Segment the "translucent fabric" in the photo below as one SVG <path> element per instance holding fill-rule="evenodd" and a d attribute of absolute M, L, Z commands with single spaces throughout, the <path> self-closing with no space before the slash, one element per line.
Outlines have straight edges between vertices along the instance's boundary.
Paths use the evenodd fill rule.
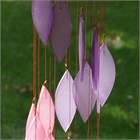
<path fill-rule="evenodd" d="M 57 58 L 57 59 L 60 63 L 63 59 L 65 55 L 70 44 L 71 35 L 72 27 L 71 18 L 67 7 L 65 2 L 63 1 L 57 1 L 55 5 L 54 4 L 53 15 L 53 21 L 51 30 L 50 35 L 50 40 L 51 46 L 53 49 L 54 53 Z"/>
<path fill-rule="evenodd" d="M 73 86 L 74 92 L 75 101 L 76 103 L 78 112 L 80 113 L 80 117 L 81 116 L 83 121 L 86 122 L 89 117 L 90 116 L 96 101 L 96 95 L 93 91 L 92 78 L 92 72 L 90 67 L 88 63 L 86 61 L 84 69 L 84 74 L 83 81 L 81 81 L 80 74 L 81 71 L 78 72 L 74 81 L 74 88 Z"/>
<path fill-rule="evenodd" d="M 25 140 L 54 140 L 54 138 L 52 134 L 53 129 L 54 125 L 54 116 L 55 118 L 54 109 L 54 105 L 51 97 L 49 92 L 43 84 L 41 90 L 38 102 L 36 111 L 36 115 L 35 116 L 34 109 L 34 104 L 32 104 L 28 117 L 26 125 L 26 136 Z"/>
<path fill-rule="evenodd" d="M 29 113 L 26 124 L 26 134 L 32 121 L 34 117 L 34 110 L 35 108 L 34 103 L 32 103 Z"/>
<path fill-rule="evenodd" d="M 92 49 L 92 53 L 91 64 L 92 72 L 93 86 L 95 92 L 99 91 L 98 90 L 99 75 L 99 57 L 100 53 L 99 55 L 99 50 L 98 35 L 96 25 L 93 29 L 93 34 Z"/>
<path fill-rule="evenodd" d="M 32 120 L 28 130 L 27 133 L 25 140 L 36 140 L 34 139 L 39 140 L 45 140 L 46 136 L 44 129 L 41 122 L 38 114 L 35 115 L 37 116 L 32 119 L 34 120 Z"/>
<path fill-rule="evenodd" d="M 32 0 L 32 15 L 33 23 L 38 33 L 40 38 L 44 45 L 46 45 L 46 41 L 47 42 L 51 27 L 53 18 L 52 3 L 52 1 L 50 0 Z"/>
<path fill-rule="evenodd" d="M 84 75 L 84 70 L 85 56 L 85 33 L 84 24 L 84 20 L 83 13 L 81 13 L 80 18 L 79 33 L 79 66 L 80 70 L 81 80 L 82 82 Z"/>
<path fill-rule="evenodd" d="M 73 95 L 73 80 L 68 70 L 66 70 L 57 87 L 55 95 L 55 108 L 57 117 L 61 125 L 65 132 L 67 131 L 73 119 L 76 112 L 76 106 L 75 101 Z"/>
<path fill-rule="evenodd" d="M 37 110 L 39 114 L 40 118 L 40 120 L 45 130 L 46 134 L 52 133 L 54 125 L 54 120 L 55 116 L 54 111 L 54 105 L 51 97 L 49 92 L 44 85 L 43 85 L 41 90 L 39 99 L 38 101 Z"/>
<path fill-rule="evenodd" d="M 114 84 L 116 72 L 115 71 L 115 66 L 114 61 L 106 45 L 106 43 L 105 43 L 101 46 L 100 51 L 100 69 L 99 84 L 99 97 L 101 106 L 103 106 L 108 98 L 110 94 Z"/>

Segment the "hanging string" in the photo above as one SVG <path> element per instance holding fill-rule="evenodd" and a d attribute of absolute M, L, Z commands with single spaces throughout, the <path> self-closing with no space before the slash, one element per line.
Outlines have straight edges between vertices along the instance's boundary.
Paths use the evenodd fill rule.
<path fill-rule="evenodd" d="M 94 1 L 91 1 L 91 6 L 89 7 L 91 7 L 90 11 L 91 21 L 91 27 L 90 40 L 90 46 L 92 46 L 92 32 L 94 23 L 93 16 L 94 11 L 93 13 L 94 7 L 93 8 L 94 4 Z M 92 119 L 92 113 L 90 117 L 89 120 L 90 118 L 90 122 L 91 126 L 90 124 L 91 135 L 93 138 L 93 134 L 92 131 L 93 133 L 92 129 L 93 128 L 92 125 L 93 127 Z M 90 108 L 90 110 L 92 105 L 91 104 L 92 103 L 91 98 L 93 97 L 90 97 Z M 89 77 L 91 77 L 90 72 L 89 73 Z M 92 92 L 91 90 L 90 92 Z M 90 49 L 91 49 L 91 48 L 90 47 Z M 89 88 L 90 90 L 90 87 Z"/>
<path fill-rule="evenodd" d="M 65 70 L 67 70 L 68 66 L 68 52 L 66 52 L 65 61 Z M 67 7 L 68 5 L 68 0 L 67 2 Z"/>
<path fill-rule="evenodd" d="M 79 8 L 78 1 L 78 0 L 76 2 L 76 10 L 77 8 L 76 13 L 76 75 L 78 72 L 78 23 L 79 25 L 78 20 L 79 22 L 78 18 L 79 20 L 78 13 Z M 77 124 L 76 120 L 76 116 L 77 116 L 75 113 L 74 122 L 74 134 L 75 132 L 74 139 L 78 138 L 75 136 L 79 134 L 75 134 L 77 133 L 76 128 L 76 122 Z M 77 92 L 77 88 L 76 86 L 76 90 Z"/>
<path fill-rule="evenodd" d="M 52 93 L 51 86 L 51 77 L 52 65 L 52 61 L 51 63 L 52 59 L 51 61 L 51 56 L 50 54 L 49 61 L 49 89 L 50 93 Z M 51 113 L 50 111 L 50 115 L 49 125 L 50 127 L 51 121 Z M 51 97 L 50 99 L 50 109 L 51 111 Z M 50 130 L 52 129 L 50 128 L 49 128 Z M 51 138 L 51 135 L 50 136 Z"/>
<path fill-rule="evenodd" d="M 70 7 L 69 5 L 70 9 L 71 20 L 72 22 L 72 1 L 70 1 Z M 70 46 L 68 52 L 68 58 L 69 68 L 70 70 Z"/>
<path fill-rule="evenodd" d="M 54 98 L 55 96 L 56 84 L 56 57 L 54 55 Z M 56 133 L 55 135 L 55 126 L 54 129 L 53 134 L 55 138 Z M 54 107 L 55 105 L 55 99 L 54 101 Z"/>
<path fill-rule="evenodd" d="M 52 69 L 51 71 L 52 67 L 52 63 L 50 62 L 52 61 L 51 58 L 52 60 L 51 55 L 50 53 L 49 62 L 49 89 L 51 94 L 51 85 L 52 81 L 51 77 L 51 73 Z"/>
<path fill-rule="evenodd" d="M 40 39 L 38 35 L 38 96 L 40 92 Z"/>
<path fill-rule="evenodd" d="M 105 38 L 103 36 L 103 1 L 100 1 L 100 33 L 101 37 Z M 97 139 L 99 140 L 100 138 L 100 113 L 97 113 Z M 98 90 L 98 96 L 99 96 L 99 88 Z M 101 38 L 101 39 L 102 39 L 103 38 Z M 98 98 L 99 98 L 99 97 L 98 97 Z"/>
<path fill-rule="evenodd" d="M 35 116 L 36 114 L 36 31 L 34 25 L 33 28 L 33 98 L 34 108 L 35 106 L 34 110 Z"/>
<path fill-rule="evenodd" d="M 95 23 L 97 27 L 98 27 L 98 26 L 100 19 L 98 13 L 99 15 L 100 10 L 100 6 L 98 1 L 96 1 L 95 12 L 96 10 L 95 15 Z"/>
<path fill-rule="evenodd" d="M 102 36 L 103 32 L 103 1 L 100 1 L 100 33 Z"/>
<path fill-rule="evenodd" d="M 87 46 L 86 48 L 87 44 L 87 35 L 88 27 L 87 29 L 88 25 L 88 1 L 86 0 L 86 10 L 85 23 L 85 45 L 86 43 L 85 48 L 85 60 L 86 58 L 86 52 Z M 90 132 L 91 128 L 90 117 L 88 120 L 87 136 L 88 140 L 90 137 Z M 90 99 L 91 101 L 90 92 L 90 80 L 89 82 L 89 95 L 88 102 L 89 100 L 88 105 L 88 115 L 90 110 L 91 110 L 91 106 L 90 108 L 91 104 L 90 101 L 91 103 Z M 89 72 L 89 77 L 90 75 L 90 70 Z"/>
<path fill-rule="evenodd" d="M 33 26 L 33 96 L 34 110 L 34 116 L 37 116 L 36 115 L 36 31 L 34 25 Z M 36 130 L 37 122 L 36 117 L 35 118 L 35 140 L 36 140 Z"/>
<path fill-rule="evenodd" d="M 47 78 L 47 74 L 45 73 L 47 73 L 46 60 L 47 57 L 46 46 L 44 46 L 44 80 L 48 79 Z"/>
<path fill-rule="evenodd" d="M 97 140 L 101 139 L 100 138 L 100 113 L 97 113 Z"/>
<path fill-rule="evenodd" d="M 87 23 L 88 19 L 87 21 L 88 17 L 88 1 L 86 0 L 86 9 L 85 22 L 85 44 L 88 44 L 87 43 L 87 34 L 86 36 L 87 32 L 87 25 L 88 21 Z M 85 46 L 85 59 L 86 57 L 86 45 Z"/>

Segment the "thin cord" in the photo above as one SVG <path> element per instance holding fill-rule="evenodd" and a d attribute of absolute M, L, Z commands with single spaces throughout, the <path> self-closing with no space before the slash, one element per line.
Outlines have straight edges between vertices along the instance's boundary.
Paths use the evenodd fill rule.
<path fill-rule="evenodd" d="M 66 52 L 65 61 L 65 71 L 68 67 L 68 52 Z M 68 5 L 68 0 L 67 2 L 67 7 Z"/>
<path fill-rule="evenodd" d="M 47 70 L 46 63 L 47 56 L 46 52 L 47 54 L 46 50 L 46 46 L 44 46 L 44 80 L 48 79 L 47 78 Z"/>
<path fill-rule="evenodd" d="M 51 60 L 52 62 L 51 58 L 51 54 L 49 60 L 50 60 L 49 65 L 49 90 L 51 94 L 51 73 L 52 65 Z M 49 129 L 51 129 L 51 125 L 50 127 L 51 121 L 51 97 L 50 100 L 50 114 L 49 125 Z M 50 136 L 51 138 L 51 135 Z"/>
<path fill-rule="evenodd" d="M 88 21 L 87 18 L 88 18 L 88 3 L 87 0 L 86 0 L 86 15 L 85 15 L 85 39 L 86 39 L 86 44 L 87 44 L 87 31 L 89 30 L 87 28 L 88 27 L 88 22 L 87 22 Z M 90 136 L 90 119 L 88 119 L 88 128 L 87 128 L 87 139 L 89 139 Z M 88 105 L 88 114 L 90 109 L 90 94 L 89 94 L 89 99 L 88 100 L 89 100 L 89 102 L 88 103 L 89 105 Z M 86 59 L 86 50 L 87 49 L 85 44 L 85 59 Z M 90 92 L 90 83 L 89 83 L 89 92 Z M 90 82 L 90 81 L 89 81 Z"/>
<path fill-rule="evenodd" d="M 100 138 L 100 113 L 97 113 L 97 140 L 101 139 Z"/>
<path fill-rule="evenodd" d="M 71 95 L 70 92 L 71 94 L 71 89 L 70 88 L 71 84 L 69 81 L 69 121 L 70 123 L 71 109 Z M 69 69 L 70 67 L 70 48 L 69 46 L 67 57 L 66 63 L 68 66 Z M 71 135 L 71 130 L 69 129 L 71 129 L 69 126 L 68 135 L 68 140 L 70 139 Z M 71 11 L 72 13 L 71 7 L 73 6 L 69 6 L 69 2 L 67 0 L 67 6 L 70 7 L 70 13 Z M 70 78 L 70 77 L 71 76 L 67 77 Z M 69 14 L 72 15 L 71 13 Z M 72 5 L 72 4 L 71 3 L 71 5 Z M 71 16 L 71 18 L 72 18 L 72 17 Z"/>
<path fill-rule="evenodd" d="M 76 13 L 76 75 L 78 72 L 78 17 L 79 19 L 78 14 L 79 7 L 78 4 L 78 0 L 76 2 L 76 10 L 77 8 Z M 74 139 L 76 139 L 76 134 L 77 136 L 76 132 L 77 134 L 76 127 L 76 122 L 77 124 L 76 119 L 77 115 L 75 113 L 74 122 L 74 130 L 75 136 L 74 134 Z M 76 87 L 76 92 L 77 90 L 77 85 Z"/>
<path fill-rule="evenodd" d="M 103 1 L 100 1 L 100 33 L 102 36 L 103 32 Z"/>
<path fill-rule="evenodd" d="M 40 92 L 40 39 L 38 35 L 38 96 Z"/>
<path fill-rule="evenodd" d="M 34 95 L 33 100 L 35 106 L 34 111 L 36 116 L 36 33 L 34 25 L 33 28 L 33 97 Z"/>
<path fill-rule="evenodd" d="M 49 61 L 50 59 L 49 66 L 49 89 L 51 94 L 51 80 L 52 82 L 51 77 L 51 73 L 52 65 L 51 60 L 51 56 L 50 54 Z"/>
<path fill-rule="evenodd" d="M 36 115 L 36 31 L 34 25 L 33 27 L 33 94 L 34 98 L 33 96 L 34 110 L 34 115 L 35 117 Z M 36 130 L 37 122 L 36 117 L 35 118 L 35 140 L 36 140 Z"/>
<path fill-rule="evenodd" d="M 92 1 L 91 4 L 91 10 L 90 8 L 91 12 L 90 11 L 91 15 L 91 28 L 90 39 L 90 43 L 92 46 L 92 29 L 94 24 L 93 15 L 94 11 L 93 13 L 94 6 L 93 8 L 94 4 L 94 1 Z M 92 131 L 93 133 L 92 129 L 93 125 L 92 120 L 92 115 L 91 113 L 90 119 L 90 123 L 91 135 L 93 138 L 93 134 Z M 91 102 L 92 102 L 90 98 L 90 108 L 91 106 Z M 89 70 L 89 77 L 91 75 Z M 90 87 L 88 88 L 90 89 Z M 90 47 L 90 49 L 91 49 L 91 48 Z M 90 91 L 90 92 L 91 92 L 92 91 Z"/>
<path fill-rule="evenodd" d="M 87 32 L 87 25 L 88 21 L 87 23 L 88 19 L 87 21 L 88 17 L 88 1 L 86 0 L 86 9 L 85 22 L 85 44 L 88 44 L 87 43 L 87 34 L 86 36 Z M 86 57 L 86 45 L 85 46 L 85 59 Z"/>
<path fill-rule="evenodd" d="M 56 57 L 54 55 L 54 98 L 55 96 L 56 84 Z M 55 132 L 55 128 L 54 126 L 54 132 L 53 130 L 54 137 L 56 135 Z M 55 99 L 54 101 L 54 106 L 55 104 Z M 55 125 L 55 124 L 54 123 L 54 125 Z"/>
<path fill-rule="evenodd" d="M 69 66 L 69 70 L 70 68 L 70 57 L 71 59 L 70 54 L 70 48 L 69 46 L 68 55 L 68 60 L 69 58 L 68 62 L 69 64 L 68 63 Z M 71 18 L 72 20 L 72 2 L 71 0 L 70 4 L 69 8 L 70 6 L 70 12 Z"/>

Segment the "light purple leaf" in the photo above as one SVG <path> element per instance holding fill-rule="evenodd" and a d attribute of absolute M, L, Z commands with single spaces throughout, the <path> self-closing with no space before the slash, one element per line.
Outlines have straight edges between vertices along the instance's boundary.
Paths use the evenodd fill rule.
<path fill-rule="evenodd" d="M 100 69 L 99 84 L 99 97 L 101 106 L 103 106 L 110 94 L 114 84 L 116 72 L 115 71 L 115 66 L 114 61 L 106 45 L 106 43 L 105 43 L 101 46 L 100 51 Z"/>
<path fill-rule="evenodd" d="M 84 20 L 83 13 L 81 13 L 80 18 L 79 33 L 79 63 L 81 78 L 81 82 L 83 80 L 84 74 L 84 70 L 85 56 L 85 33 L 84 24 Z"/>
<path fill-rule="evenodd" d="M 73 119 L 76 112 L 76 106 L 73 96 L 73 80 L 68 70 L 66 70 L 57 87 L 55 95 L 55 108 L 57 117 L 61 125 L 65 132 L 67 131 Z"/>
<path fill-rule="evenodd" d="M 93 34 L 92 49 L 92 56 L 91 63 L 92 73 L 93 85 L 94 91 L 97 91 L 98 89 L 99 75 L 99 49 L 98 36 L 97 29 L 95 26 L 93 29 Z"/>
<path fill-rule="evenodd" d="M 38 33 L 40 38 L 44 45 L 46 45 L 46 41 L 47 42 L 51 27 L 52 23 L 53 16 L 52 9 L 52 1 L 50 0 L 32 0 L 32 17 L 34 25 Z"/>
<path fill-rule="evenodd" d="M 53 12 L 53 21 L 51 30 L 50 35 L 50 39 L 51 45 L 53 49 L 54 53 L 57 58 L 59 62 L 61 62 L 65 55 L 70 44 L 71 35 L 72 27 L 71 18 L 67 7 L 65 2 L 63 1 L 57 1 L 54 7 Z"/>
<path fill-rule="evenodd" d="M 92 72 L 90 67 L 88 63 L 87 62 L 85 63 L 84 74 L 83 80 L 82 82 L 80 77 L 81 71 L 78 72 L 74 81 L 74 93 L 75 101 L 77 106 L 78 112 L 80 113 L 80 117 L 81 116 L 83 121 L 86 122 L 90 115 L 92 111 L 96 101 L 96 95 L 93 91 L 92 78 Z"/>

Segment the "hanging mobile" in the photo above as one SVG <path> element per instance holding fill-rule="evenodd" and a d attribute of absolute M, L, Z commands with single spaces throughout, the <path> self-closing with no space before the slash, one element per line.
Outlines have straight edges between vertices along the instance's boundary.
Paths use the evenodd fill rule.
<path fill-rule="evenodd" d="M 92 77 L 91 69 L 87 61 L 86 62 L 85 51 L 85 34 L 84 21 L 83 12 L 83 8 L 81 8 L 80 20 L 79 33 L 79 65 L 80 69 L 76 76 L 76 77 L 74 81 L 74 96 L 78 111 L 79 111 L 80 115 L 81 116 L 83 121 L 86 122 L 90 115 L 92 111 L 96 101 L 96 96 L 93 91 L 92 88 L 92 80 L 91 75 Z"/>
<path fill-rule="evenodd" d="M 32 17 L 34 25 L 38 33 L 40 38 L 44 45 L 46 45 L 48 38 L 51 28 L 53 19 L 52 1 L 50 0 L 32 0 Z"/>
<path fill-rule="evenodd" d="M 67 7 L 65 1 L 56 1 L 56 4 L 54 5 L 53 14 L 53 19 L 52 26 L 50 34 L 50 40 L 51 46 L 58 61 L 59 62 L 61 62 L 63 59 L 67 51 L 70 44 L 71 34 L 72 29 L 71 18 Z"/>

